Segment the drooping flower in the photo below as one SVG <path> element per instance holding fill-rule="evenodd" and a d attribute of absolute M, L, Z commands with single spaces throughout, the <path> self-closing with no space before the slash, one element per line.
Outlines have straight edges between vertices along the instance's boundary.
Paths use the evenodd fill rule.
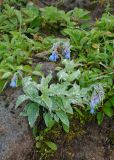
<path fill-rule="evenodd" d="M 95 109 L 93 108 L 91 108 L 90 111 L 91 114 L 94 114 L 95 113 Z"/>
<path fill-rule="evenodd" d="M 58 56 L 58 55 L 57 51 L 53 51 L 49 58 L 50 61 L 56 62 L 59 57 Z"/>
<path fill-rule="evenodd" d="M 96 84 L 98 85 L 94 85 L 94 91 L 91 99 L 90 106 L 90 113 L 93 114 L 95 113 L 95 107 L 102 102 L 103 102 L 104 96 L 104 90 L 101 84 Z"/>
<path fill-rule="evenodd" d="M 65 50 L 64 48 L 63 54 L 65 59 L 70 59 L 70 48 L 66 48 Z"/>
<path fill-rule="evenodd" d="M 71 43 L 68 42 L 64 43 L 63 55 L 65 59 L 70 59 L 70 51 L 71 53 L 70 48 L 70 44 Z"/>
<path fill-rule="evenodd" d="M 95 113 L 95 108 L 98 103 L 100 103 L 99 95 L 97 94 L 95 95 L 93 95 L 93 96 L 90 103 L 90 113 L 93 114 Z"/>
<path fill-rule="evenodd" d="M 11 80 L 10 87 L 14 88 L 17 87 L 17 76 L 15 74 Z"/>

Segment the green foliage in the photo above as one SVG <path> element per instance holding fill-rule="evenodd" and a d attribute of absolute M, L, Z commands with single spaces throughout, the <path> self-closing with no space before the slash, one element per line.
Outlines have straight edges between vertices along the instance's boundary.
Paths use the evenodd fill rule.
<path fill-rule="evenodd" d="M 52 32 L 52 31 L 55 32 L 58 30 L 59 31 L 63 28 L 65 28 L 67 26 L 73 26 L 73 22 L 70 21 L 70 16 L 66 14 L 63 10 L 59 10 L 55 7 L 51 6 L 50 7 L 46 7 L 42 9 L 41 9 L 42 25 L 43 30 L 45 29 Z"/>
<path fill-rule="evenodd" d="M 91 19 L 90 12 L 89 11 L 78 8 L 73 8 L 75 9 L 70 11 L 66 14 L 69 15 L 71 20 L 76 23 L 73 24 L 79 25 L 81 28 L 84 28 L 82 29 L 90 27 L 90 23 L 89 22 Z"/>
<path fill-rule="evenodd" d="M 22 5 L 26 4 L 27 0 L 4 0 L 4 3 L 7 4 L 12 5 L 16 5 L 18 2 L 18 5 Z"/>
<path fill-rule="evenodd" d="M 44 21 L 45 22 L 53 25 L 59 23 L 69 22 L 70 21 L 70 17 L 68 16 L 66 15 L 68 14 L 64 14 L 66 13 L 62 10 L 58 10 L 56 7 L 50 6 L 51 7 L 46 7 L 42 9 L 42 17 Z"/>
<path fill-rule="evenodd" d="M 45 135 L 44 137 L 40 132 L 40 135 L 35 138 L 36 142 L 36 148 L 39 149 L 42 147 L 43 149 L 43 147 L 47 148 L 51 150 L 52 151 L 50 152 L 55 151 L 57 150 L 57 146 L 54 142 L 50 141 L 46 141 L 45 139 Z M 46 129 L 44 132 L 44 136 L 46 133 Z"/>
<path fill-rule="evenodd" d="M 86 88 L 80 88 L 80 86 L 76 83 L 79 81 L 81 74 L 80 70 L 74 71 L 76 64 L 72 61 L 68 61 L 66 60 L 62 62 L 65 66 L 63 70 L 62 68 L 57 74 L 58 78 L 58 83 L 54 83 L 50 84 L 50 82 L 52 79 L 52 77 L 50 73 L 47 77 L 42 77 L 41 81 L 38 85 L 36 82 L 32 81 L 30 77 L 27 77 L 22 80 L 24 94 L 19 97 L 17 101 L 16 108 L 24 101 L 27 100 L 31 101 L 25 106 L 26 115 L 24 112 L 24 115 L 28 116 L 28 118 L 30 126 L 33 126 L 33 122 L 35 123 L 36 118 L 37 118 L 42 115 L 39 115 L 39 109 L 41 114 L 42 109 L 43 110 L 43 116 L 45 124 L 48 128 L 52 128 L 52 126 L 56 123 L 60 123 L 60 122 L 64 125 L 63 127 L 66 132 L 65 125 L 69 130 L 69 115 L 73 115 L 73 109 L 71 105 L 72 104 L 74 104 L 78 106 L 81 106 L 89 104 L 89 99 L 91 98 L 88 98 L 89 94 L 88 92 L 90 91 L 92 87 Z M 38 115 L 37 113 L 36 109 L 37 111 L 38 109 Z M 30 115 L 28 114 L 31 113 Z"/>
<path fill-rule="evenodd" d="M 14 30 L 22 32 L 37 32 L 39 30 L 40 22 L 40 13 L 37 7 L 33 6 L 35 5 L 28 6 L 25 8 L 22 7 L 21 10 L 19 10 L 13 7 L 11 7 L 7 4 L 5 4 L 3 9 L 1 13 L 0 14 L 0 32 L 9 32 Z"/>
<path fill-rule="evenodd" d="M 105 103 L 103 107 L 103 111 L 108 117 L 112 117 L 114 113 L 113 112 L 113 108 L 112 108 L 114 104 L 113 101 L 114 103 L 113 99 L 114 100 L 113 96 L 111 99 L 110 99 L 106 102 Z"/>
<path fill-rule="evenodd" d="M 109 30 L 107 31 L 113 31 L 114 23 L 114 16 L 109 13 L 104 13 L 102 16 L 101 20 L 98 20 L 96 23 L 96 27 L 98 27 L 98 29 L 103 30 L 107 30 L 105 31 Z"/>
<path fill-rule="evenodd" d="M 90 12 L 89 11 L 77 8 L 73 8 L 75 9 L 69 12 L 69 13 L 71 17 L 72 19 L 73 17 L 73 21 L 75 18 L 76 21 L 85 20 L 90 20 L 90 14 L 89 16 Z"/>
<path fill-rule="evenodd" d="M 0 80 L 2 83 L 5 79 L 5 83 L 9 81 L 13 76 L 13 75 L 19 73 L 17 72 L 22 71 L 23 75 L 28 75 L 26 74 L 33 75 L 41 75 L 41 72 L 39 72 L 39 68 L 35 67 L 34 68 L 34 72 L 33 69 L 31 66 L 31 60 L 27 58 L 31 55 L 32 50 L 35 50 L 33 49 L 32 48 L 33 44 L 30 40 L 29 42 L 30 39 L 29 39 L 23 35 L 22 35 L 18 32 L 12 32 L 13 36 L 12 39 L 8 39 L 10 38 L 6 35 L 5 34 L 2 40 L 3 40 L 0 45 L 1 50 L 0 51 L 0 62 L 1 60 L 0 67 Z M 2 91 L 4 87 L 4 82 L 1 86 L 0 92 Z M 29 64 L 27 64 L 23 65 L 24 61 Z"/>
<path fill-rule="evenodd" d="M 101 111 L 99 113 L 98 111 L 97 118 L 98 124 L 101 125 L 104 117 L 104 115 L 108 116 L 109 118 L 113 116 L 114 116 L 114 108 L 113 110 L 114 104 L 114 97 L 111 98 L 107 101 L 105 102 Z"/>
<path fill-rule="evenodd" d="M 98 124 L 101 125 L 103 120 L 103 112 L 98 112 L 97 117 Z"/>

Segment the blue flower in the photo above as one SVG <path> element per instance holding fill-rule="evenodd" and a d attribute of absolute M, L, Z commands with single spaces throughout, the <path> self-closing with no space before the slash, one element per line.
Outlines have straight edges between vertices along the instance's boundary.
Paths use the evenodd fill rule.
<path fill-rule="evenodd" d="M 70 59 L 70 48 L 65 49 L 63 52 L 65 60 L 66 59 Z"/>
<path fill-rule="evenodd" d="M 93 108 L 91 108 L 90 111 L 91 114 L 94 114 L 95 113 L 95 109 Z"/>
<path fill-rule="evenodd" d="M 14 75 L 12 79 L 11 80 L 10 87 L 14 88 L 17 87 L 17 81 L 16 83 L 17 77 Z"/>
<path fill-rule="evenodd" d="M 100 102 L 99 95 L 97 95 L 97 94 L 93 96 L 90 103 L 90 113 L 93 114 L 94 114 L 95 110 L 95 106 Z"/>
<path fill-rule="evenodd" d="M 56 51 L 53 51 L 49 58 L 50 61 L 56 62 L 58 58 L 58 55 Z"/>

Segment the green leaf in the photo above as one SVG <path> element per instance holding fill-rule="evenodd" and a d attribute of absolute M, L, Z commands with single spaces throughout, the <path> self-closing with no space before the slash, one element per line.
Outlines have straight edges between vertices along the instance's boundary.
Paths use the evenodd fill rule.
<path fill-rule="evenodd" d="M 23 110 L 19 115 L 25 117 L 27 116 L 27 112 L 29 105 L 28 103 L 27 106 L 26 104 Z"/>
<path fill-rule="evenodd" d="M 84 117 L 84 114 L 76 107 L 74 107 L 75 111 L 82 117 Z"/>
<path fill-rule="evenodd" d="M 63 111 L 57 111 L 56 113 L 59 118 L 63 124 L 64 123 L 68 128 L 69 126 L 69 120 L 67 114 Z"/>
<path fill-rule="evenodd" d="M 30 127 L 33 127 L 35 122 L 37 119 L 39 115 L 39 108 L 38 104 L 34 103 L 29 103 L 29 106 L 27 112 L 28 119 Z"/>
<path fill-rule="evenodd" d="M 34 138 L 36 139 L 34 140 L 39 141 L 43 141 L 44 137 L 41 135 L 38 136 Z"/>
<path fill-rule="evenodd" d="M 31 84 L 32 78 L 30 76 L 22 78 L 22 83 L 23 87 L 27 86 L 27 85 Z"/>
<path fill-rule="evenodd" d="M 70 132 L 69 131 L 69 127 L 63 123 L 62 124 L 63 128 L 66 133 Z"/>
<path fill-rule="evenodd" d="M 65 66 L 65 69 L 67 73 L 72 73 L 74 71 L 75 65 L 74 61 L 63 60 L 62 62 Z"/>
<path fill-rule="evenodd" d="M 63 80 L 66 81 L 68 77 L 68 74 L 63 70 L 62 70 L 58 72 L 57 75 L 59 79 L 59 81 Z"/>
<path fill-rule="evenodd" d="M 12 72 L 5 72 L 2 77 L 2 79 L 6 79 L 10 77 L 12 74 Z"/>
<path fill-rule="evenodd" d="M 31 83 L 27 84 L 25 84 L 27 85 L 23 87 L 24 93 L 28 96 L 29 96 L 31 100 L 36 98 L 37 96 L 38 98 L 38 91 L 36 87 Z"/>
<path fill-rule="evenodd" d="M 44 77 L 42 77 L 41 82 L 42 89 L 47 89 L 49 85 L 50 80 L 51 82 L 52 76 L 50 73 L 46 78 Z"/>
<path fill-rule="evenodd" d="M 38 150 L 41 146 L 41 142 L 36 142 L 36 147 Z"/>
<path fill-rule="evenodd" d="M 67 82 L 63 83 L 58 84 L 60 83 L 55 84 L 51 84 L 49 90 L 52 95 L 56 95 L 61 97 L 62 96 L 67 94 L 68 93 L 67 90 L 68 86 Z M 58 97 L 57 96 L 57 98 L 58 98 Z"/>
<path fill-rule="evenodd" d="M 27 65 L 24 65 L 22 70 L 25 72 L 31 73 L 32 71 L 32 70 L 31 66 Z"/>
<path fill-rule="evenodd" d="M 0 93 L 3 91 L 6 86 L 8 82 L 9 81 L 4 80 L 0 80 Z"/>
<path fill-rule="evenodd" d="M 75 18 L 77 21 L 82 20 L 89 20 L 90 18 L 90 13 L 89 15 L 90 12 L 86 10 L 84 10 L 80 8 L 74 8 L 74 10 L 68 13 L 72 13 L 71 16 L 75 17 Z"/>
<path fill-rule="evenodd" d="M 34 71 L 33 70 L 32 75 L 41 76 L 42 78 L 43 74 L 43 73 L 39 71 Z"/>
<path fill-rule="evenodd" d="M 38 27 L 40 23 L 39 17 L 37 17 L 31 22 L 30 27 L 31 28 L 37 28 L 40 29 Z"/>
<path fill-rule="evenodd" d="M 58 123 L 59 122 L 59 118 L 55 113 L 54 118 L 54 120 Z"/>
<path fill-rule="evenodd" d="M 46 95 L 43 95 L 41 96 L 43 101 L 44 101 L 48 108 L 51 113 L 52 107 L 52 102 L 51 98 Z"/>
<path fill-rule="evenodd" d="M 69 100 L 68 102 L 67 98 L 63 97 L 62 99 L 63 107 L 64 105 L 64 110 L 66 113 L 73 114 L 73 110 L 71 106 Z M 61 107 L 61 109 L 62 109 L 62 108 Z"/>
<path fill-rule="evenodd" d="M 72 81 L 74 81 L 76 78 L 78 80 L 81 74 L 80 70 L 76 70 L 78 71 L 75 71 L 69 76 L 69 80 Z"/>
<path fill-rule="evenodd" d="M 112 104 L 114 108 L 114 97 L 112 97 L 109 101 L 112 103 Z"/>
<path fill-rule="evenodd" d="M 99 125 L 101 125 L 103 120 L 103 112 L 98 112 L 97 117 L 98 126 Z"/>
<path fill-rule="evenodd" d="M 58 150 L 57 149 L 57 145 L 54 143 L 50 141 L 45 141 L 45 143 L 48 147 L 54 151 Z"/>
<path fill-rule="evenodd" d="M 52 128 L 53 124 L 54 126 L 54 121 L 51 116 L 51 114 L 47 113 L 43 115 L 45 116 L 44 117 L 45 123 L 48 128 Z"/>
<path fill-rule="evenodd" d="M 22 103 L 26 100 L 30 98 L 29 97 L 25 95 L 20 95 L 17 100 L 16 103 L 15 109 L 16 108 Z"/>
<path fill-rule="evenodd" d="M 104 104 L 103 111 L 108 117 L 112 117 L 113 113 L 112 105 L 110 101 L 108 101 Z"/>

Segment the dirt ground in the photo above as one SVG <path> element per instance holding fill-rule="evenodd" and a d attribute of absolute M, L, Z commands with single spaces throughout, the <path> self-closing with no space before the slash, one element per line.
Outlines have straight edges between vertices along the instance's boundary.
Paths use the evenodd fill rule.
<path fill-rule="evenodd" d="M 62 147 L 63 148 L 59 147 L 58 153 L 56 153 L 52 159 L 59 160 L 59 159 L 64 160 L 113 160 L 114 158 L 114 145 L 112 145 L 112 138 L 114 141 L 114 138 L 111 134 L 114 136 L 114 125 L 113 120 L 105 120 L 102 126 L 103 127 L 98 127 L 98 125 L 94 122 L 89 122 L 84 128 L 85 133 L 82 135 L 75 138 L 68 143 L 64 141 L 64 145 L 63 143 Z M 62 136 L 61 139 L 62 140 L 63 140 Z"/>

